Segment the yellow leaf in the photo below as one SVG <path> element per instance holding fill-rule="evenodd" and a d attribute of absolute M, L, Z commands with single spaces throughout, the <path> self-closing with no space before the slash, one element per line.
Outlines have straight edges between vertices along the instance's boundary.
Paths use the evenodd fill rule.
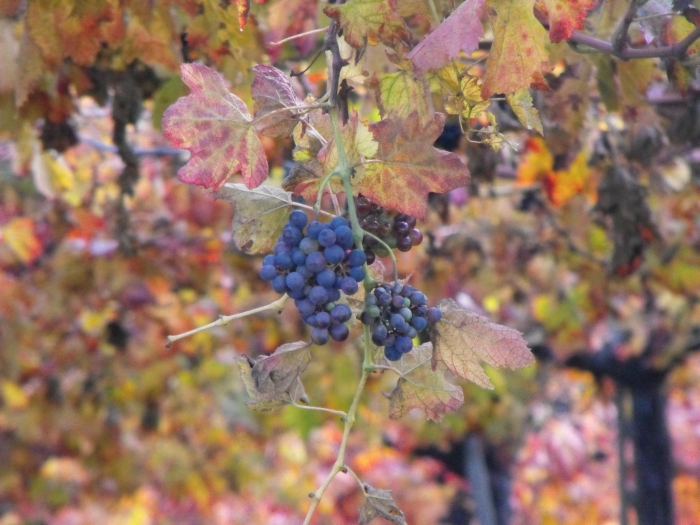
<path fill-rule="evenodd" d="M 13 410 L 21 410 L 27 408 L 29 404 L 29 399 L 23 391 L 20 386 L 13 382 L 9 381 L 5 381 L 2 385 L 2 397 L 6 406 Z"/>
<path fill-rule="evenodd" d="M 31 218 L 25 217 L 19 217 L 12 220 L 0 230 L 0 232 L 5 243 L 20 261 L 25 264 L 30 264 L 36 260 L 41 254 L 43 250 L 40 240 L 36 236 L 34 228 L 34 222 Z"/>
<path fill-rule="evenodd" d="M 533 100 L 528 90 L 524 88 L 506 96 L 507 101 L 520 122 L 529 130 L 533 130 L 543 136 L 543 129 L 537 109 L 533 105 Z"/>

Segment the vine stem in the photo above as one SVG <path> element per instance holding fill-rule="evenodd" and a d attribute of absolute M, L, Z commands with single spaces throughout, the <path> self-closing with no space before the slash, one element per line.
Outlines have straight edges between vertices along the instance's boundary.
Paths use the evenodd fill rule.
<path fill-rule="evenodd" d="M 364 356 L 362 369 L 362 373 L 349 409 L 344 420 L 344 427 L 337 458 L 331 470 L 326 478 L 319 488 L 310 495 L 312 502 L 302 525 L 309 525 L 325 491 L 338 472 L 345 471 L 349 471 L 344 464 L 346 448 L 350 432 L 355 420 L 356 414 L 360 399 L 370 372 L 374 369 L 369 342 L 369 327 L 364 325 Z"/>
<path fill-rule="evenodd" d="M 221 316 L 215 321 L 206 325 L 201 326 L 195 329 L 177 335 L 167 336 L 167 342 L 166 347 L 170 347 L 171 344 L 176 341 L 203 331 L 219 326 L 225 325 L 234 320 L 269 310 L 276 310 L 279 314 L 282 310 L 289 297 L 286 293 L 279 299 L 267 305 L 240 313 L 227 316 Z"/>
<path fill-rule="evenodd" d="M 307 36 L 322 33 L 327 31 L 328 26 L 316 29 L 293 35 L 275 42 L 269 43 L 272 45 L 281 45 L 284 43 L 297 39 Z"/>

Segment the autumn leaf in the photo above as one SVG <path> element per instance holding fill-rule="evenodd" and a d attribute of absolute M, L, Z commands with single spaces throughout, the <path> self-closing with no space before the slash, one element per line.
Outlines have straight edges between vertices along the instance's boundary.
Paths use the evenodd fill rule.
<path fill-rule="evenodd" d="M 487 112 L 491 102 L 482 98 L 481 91 L 477 78 L 464 73 L 451 66 L 446 66 L 430 78 L 432 90 L 440 94 L 444 99 L 444 109 L 449 114 L 459 115 L 464 119 L 469 120 L 477 118 L 482 113 Z"/>
<path fill-rule="evenodd" d="M 258 65 L 253 68 L 255 75 L 252 85 L 252 96 L 255 103 L 254 112 L 254 127 L 259 134 L 272 137 L 288 137 L 298 122 L 298 118 L 295 112 L 291 110 L 284 110 L 284 108 L 301 106 L 303 103 L 294 91 L 288 76 L 276 68 L 265 65 Z"/>
<path fill-rule="evenodd" d="M 305 342 L 297 342 L 281 345 L 271 356 L 263 356 L 256 361 L 246 356 L 240 357 L 236 359 L 247 391 L 253 400 L 247 404 L 252 410 L 264 412 L 278 409 L 292 402 L 302 402 L 308 404 L 308 400 L 299 376 L 306 368 L 310 362 L 311 358 L 308 348 L 309 344 Z"/>
<path fill-rule="evenodd" d="M 469 55 L 478 48 L 479 39 L 483 36 L 484 29 L 480 19 L 483 10 L 484 0 L 466 0 L 453 11 L 448 18 L 441 23 L 437 28 L 425 37 L 408 55 L 418 72 L 440 69 L 456 58 L 461 51 Z"/>
<path fill-rule="evenodd" d="M 390 419 L 398 419 L 407 414 L 411 409 L 418 408 L 422 409 L 428 418 L 434 421 L 440 421 L 445 413 L 455 410 L 464 403 L 464 395 L 461 387 L 452 384 L 444 377 L 447 370 L 445 366 L 439 363 L 434 371 L 431 362 L 433 351 L 433 343 L 427 342 L 415 348 L 394 365 L 403 375 L 398 379 L 395 389 L 389 394 L 385 394 L 390 402 Z"/>
<path fill-rule="evenodd" d="M 34 221 L 28 217 L 16 217 L 0 229 L 0 241 L 3 241 L 20 261 L 25 264 L 32 264 L 42 254 L 43 250 L 42 244 L 36 234 Z"/>
<path fill-rule="evenodd" d="M 291 194 L 281 189 L 265 185 L 250 190 L 242 184 L 228 183 L 215 195 L 232 201 L 234 208 L 233 228 L 233 241 L 239 249 L 247 253 L 266 253 L 271 252 L 283 230 L 292 207 Z"/>
<path fill-rule="evenodd" d="M 496 12 L 492 20 L 494 41 L 486 63 L 486 70 L 482 87 L 483 98 L 488 98 L 497 93 L 508 94 L 533 85 L 538 86 L 546 86 L 543 75 L 551 70 L 547 51 L 545 47 L 548 40 L 546 31 L 533 14 L 533 0 L 488 0 L 487 7 Z"/>
<path fill-rule="evenodd" d="M 344 4 L 333 4 L 325 7 L 324 12 L 327 16 L 336 19 L 342 30 L 346 41 L 355 48 L 360 48 L 368 44 L 375 45 L 381 42 L 390 47 L 397 47 L 402 43 L 411 41 L 411 35 L 402 19 L 395 10 L 395 0 L 353 0 Z"/>
<path fill-rule="evenodd" d="M 373 79 L 371 85 L 374 89 L 381 115 L 385 118 L 406 119 L 412 111 L 417 111 L 423 124 L 428 123 L 432 118 L 433 112 L 429 103 L 426 86 L 419 80 L 414 79 L 410 74 L 404 71 L 400 71 L 395 73 L 383 74 Z"/>
<path fill-rule="evenodd" d="M 250 0 L 235 0 L 236 8 L 237 6 L 239 28 L 242 29 L 246 25 L 250 8 Z"/>
<path fill-rule="evenodd" d="M 451 299 L 443 299 L 436 305 L 442 311 L 442 319 L 436 324 L 433 335 L 434 350 L 432 364 L 436 370 L 442 365 L 452 373 L 462 378 L 473 382 L 482 388 L 493 389 L 492 383 L 480 365 L 482 361 L 494 367 L 507 367 L 514 369 L 534 364 L 534 358 L 520 332 L 512 328 L 497 324 L 485 317 L 463 308 Z"/>
<path fill-rule="evenodd" d="M 376 518 L 379 517 L 389 521 L 397 525 L 407 525 L 404 514 L 397 506 L 391 495 L 391 490 L 377 489 L 367 484 L 363 485 L 366 501 L 360 509 L 359 525 L 366 525 Z"/>
<path fill-rule="evenodd" d="M 534 130 L 543 136 L 543 127 L 537 110 L 533 105 L 533 100 L 528 90 L 524 88 L 513 93 L 506 95 L 506 100 L 521 123 L 529 130 Z"/>
<path fill-rule="evenodd" d="M 183 82 L 192 90 L 191 94 L 180 99 L 165 111 L 162 124 L 163 132 L 175 147 L 189 149 L 192 158 L 177 172 L 182 181 L 218 190 L 233 174 L 241 173 L 248 188 L 258 187 L 268 176 L 268 165 L 264 150 L 252 124 L 252 119 L 244 103 L 227 89 L 223 77 L 216 71 L 200 64 L 191 63 L 181 65 Z"/>
<path fill-rule="evenodd" d="M 592 9 L 596 4 L 596 0 L 535 0 L 535 9 L 541 13 L 549 19 L 549 35 L 552 42 L 560 42 L 571 38 L 573 31 L 582 29 L 584 20 L 587 14 L 587 10 Z"/>
<path fill-rule="evenodd" d="M 435 114 L 431 122 L 422 126 L 418 112 L 412 112 L 406 120 L 386 119 L 371 125 L 370 129 L 379 145 L 375 161 L 366 165 L 364 177 L 358 186 L 358 191 L 374 202 L 386 208 L 391 209 L 421 218 L 425 217 L 427 210 L 427 197 L 430 192 L 444 193 L 467 184 L 469 180 L 469 171 L 457 155 L 436 149 L 432 145 L 440 134 L 444 125 L 444 114 Z"/>

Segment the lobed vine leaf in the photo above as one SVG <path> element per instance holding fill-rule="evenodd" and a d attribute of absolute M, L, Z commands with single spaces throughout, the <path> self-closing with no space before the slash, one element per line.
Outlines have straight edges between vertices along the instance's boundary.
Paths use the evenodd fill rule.
<path fill-rule="evenodd" d="M 400 71 L 395 73 L 383 74 L 372 79 L 371 85 L 374 89 L 377 102 L 381 115 L 385 118 L 406 119 L 412 111 L 417 111 L 423 124 L 427 123 L 432 119 L 433 111 L 428 99 L 428 92 L 425 85 L 419 80 L 414 79 L 408 72 Z"/>
<path fill-rule="evenodd" d="M 200 64 L 190 63 L 181 65 L 182 79 L 190 89 L 192 94 L 181 98 L 165 111 L 162 122 L 162 130 L 173 145 L 190 151 L 191 157 L 178 173 L 182 181 L 213 189 L 219 189 L 234 174 L 241 173 L 247 188 L 258 187 L 268 176 L 268 164 L 263 147 L 253 126 L 252 119 L 244 102 L 227 89 L 224 78 L 217 71 Z"/>
<path fill-rule="evenodd" d="M 549 35 L 552 42 L 561 42 L 570 38 L 575 30 L 579 30 L 583 28 L 583 22 L 587 14 L 587 10 L 592 9 L 597 4 L 596 0 L 535 0 L 535 10 L 540 12 L 549 19 Z"/>
<path fill-rule="evenodd" d="M 397 525 L 407 525 L 405 517 L 403 513 L 397 506 L 391 495 L 391 490 L 378 489 L 364 483 L 364 490 L 366 499 L 364 504 L 360 509 L 359 525 L 366 525 L 376 518 L 379 517 L 389 521 Z"/>
<path fill-rule="evenodd" d="M 282 345 L 271 355 L 261 357 L 257 361 L 245 356 L 236 359 L 247 391 L 253 400 L 247 404 L 252 410 L 264 412 L 278 409 L 293 401 L 308 404 L 308 399 L 299 376 L 306 368 L 310 362 L 309 344 L 301 341 Z"/>
<path fill-rule="evenodd" d="M 336 19 L 342 30 L 346 41 L 355 48 L 360 48 L 368 44 L 375 45 L 381 42 L 390 47 L 396 47 L 411 40 L 411 35 L 405 23 L 395 10 L 396 0 L 354 0 L 344 4 L 332 4 L 325 7 L 324 12 L 327 16 Z"/>
<path fill-rule="evenodd" d="M 523 0 L 515 2 L 510 0 L 488 0 L 487 7 L 496 13 L 492 20 L 494 36 L 493 45 L 487 60 L 482 92 L 484 98 L 488 98 L 497 93 L 508 94 L 530 86 L 542 87 L 546 85 L 543 75 L 551 70 L 546 45 L 548 38 L 546 31 L 533 13 L 534 0 Z"/>
<path fill-rule="evenodd" d="M 529 130 L 533 130 L 543 136 L 543 127 L 537 110 L 533 105 L 533 101 L 532 97 L 527 89 L 523 88 L 513 93 L 506 95 L 506 99 L 519 121 Z"/>
<path fill-rule="evenodd" d="M 512 328 L 497 324 L 485 317 L 463 308 L 452 299 L 443 299 L 436 305 L 442 311 L 442 318 L 434 328 L 433 338 L 434 348 L 432 365 L 436 370 L 443 365 L 452 373 L 462 378 L 473 382 L 482 388 L 493 389 L 493 385 L 480 365 L 481 361 L 495 367 L 507 367 L 514 369 L 534 364 L 534 358 L 520 332 Z"/>
<path fill-rule="evenodd" d="M 407 55 L 413 61 L 416 71 L 421 72 L 440 69 L 456 58 L 460 52 L 470 54 L 478 48 L 479 39 L 483 36 L 484 29 L 480 18 L 483 10 L 484 0 L 466 0 L 453 11 L 447 19 L 428 35 Z"/>
<path fill-rule="evenodd" d="M 251 190 L 241 184 L 233 183 L 226 183 L 222 189 L 217 192 L 218 197 L 231 200 L 234 207 L 234 215 L 232 227 L 234 242 L 239 249 L 247 253 L 266 253 L 272 250 L 283 230 L 292 207 L 291 194 L 282 189 L 264 185 Z"/>
<path fill-rule="evenodd" d="M 445 413 L 458 409 L 464 403 L 464 395 L 461 387 L 450 383 L 445 376 L 447 369 L 442 363 L 438 363 L 434 370 L 432 366 L 433 344 L 428 342 L 414 348 L 410 353 L 406 354 L 394 365 L 404 376 L 399 378 L 393 392 L 384 395 L 389 399 L 390 419 L 396 419 L 401 418 L 414 408 L 421 408 L 425 413 L 427 418 L 437 422 L 441 420 Z"/>
<path fill-rule="evenodd" d="M 425 125 L 421 124 L 421 117 L 414 111 L 405 120 L 397 119 L 385 119 L 369 126 L 379 146 L 375 161 L 366 165 L 364 177 L 358 186 L 358 191 L 377 204 L 423 219 L 427 211 L 427 197 L 430 192 L 444 193 L 467 184 L 469 180 L 469 171 L 465 164 L 454 154 L 435 149 L 432 145 L 440 134 L 444 124 L 444 114 L 435 114 L 430 122 Z"/>
<path fill-rule="evenodd" d="M 252 68 L 255 74 L 251 89 L 254 102 L 254 126 L 257 132 L 261 135 L 273 137 L 286 137 L 290 135 L 298 122 L 298 115 L 293 110 L 285 111 L 279 111 L 285 108 L 300 106 L 304 103 L 296 94 L 287 75 L 278 69 L 268 65 L 258 65 Z"/>

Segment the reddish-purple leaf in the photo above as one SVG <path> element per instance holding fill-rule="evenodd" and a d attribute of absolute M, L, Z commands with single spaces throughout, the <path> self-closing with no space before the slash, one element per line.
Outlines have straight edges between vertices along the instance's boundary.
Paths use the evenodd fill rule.
<path fill-rule="evenodd" d="M 440 25 L 428 35 L 408 54 L 408 58 L 412 60 L 418 72 L 441 69 L 449 62 L 457 57 L 460 52 L 470 54 L 478 48 L 479 39 L 483 36 L 484 30 L 480 18 L 485 0 L 466 0 Z"/>
<path fill-rule="evenodd" d="M 178 175 L 182 181 L 217 190 L 234 174 L 241 173 L 247 188 L 258 187 L 268 176 L 268 164 L 263 147 L 253 126 L 251 117 L 243 101 L 228 91 L 224 78 L 216 71 L 201 64 L 191 63 L 181 65 L 182 79 L 190 89 L 192 94 L 181 98 L 165 111 L 162 122 L 162 128 L 166 136 L 175 147 L 189 150 L 191 154 L 189 161 L 179 170 Z"/>
<path fill-rule="evenodd" d="M 255 76 L 252 86 L 252 96 L 255 103 L 254 110 L 254 126 L 259 134 L 272 137 L 288 137 L 299 120 L 294 110 L 284 110 L 284 108 L 295 107 L 302 105 L 302 101 L 295 92 L 287 75 L 278 69 L 267 65 L 258 65 L 253 68 Z"/>

